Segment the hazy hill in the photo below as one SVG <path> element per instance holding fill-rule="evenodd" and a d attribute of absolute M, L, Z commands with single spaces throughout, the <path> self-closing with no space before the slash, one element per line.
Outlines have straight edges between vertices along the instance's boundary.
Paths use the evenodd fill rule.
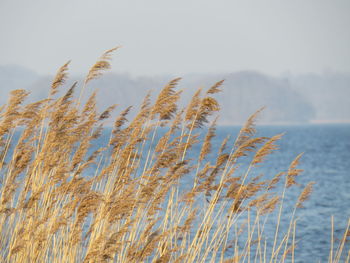
<path fill-rule="evenodd" d="M 350 120 L 350 104 L 348 100 L 350 93 L 350 75 L 336 73 L 320 75 L 313 74 L 292 76 L 288 75 L 277 78 L 252 71 L 243 71 L 230 74 L 191 74 L 184 76 L 178 88 L 183 90 L 183 103 L 187 102 L 198 87 L 208 88 L 218 80 L 225 79 L 224 92 L 218 95 L 222 108 L 220 120 L 222 124 L 235 124 L 244 122 L 248 116 L 261 107 L 266 106 L 260 123 L 304 123 L 312 121 L 345 121 Z M 117 103 L 120 110 L 130 105 L 138 106 L 149 90 L 153 91 L 154 95 L 173 77 L 169 76 L 147 77 L 132 77 L 126 74 L 109 73 L 96 80 L 92 81 L 87 90 L 98 89 L 98 102 L 101 110 L 109 105 Z M 8 97 L 8 92 L 14 89 L 23 88 L 31 91 L 31 101 L 47 97 L 52 76 L 40 76 L 33 72 L 24 68 L 15 66 L 0 66 L 0 104 L 4 104 Z M 82 78 L 73 76 L 67 82 L 65 87 L 61 88 L 64 90 L 76 80 L 82 83 Z"/>
<path fill-rule="evenodd" d="M 288 76 L 287 79 L 293 89 L 303 95 L 312 106 L 316 109 L 315 114 L 315 121 L 325 122 L 350 121 L 350 74 L 349 74 L 327 72 L 322 75 L 311 74 L 307 74 L 296 76 Z"/>
<path fill-rule="evenodd" d="M 0 64 L 0 89 L 1 93 L 0 100 L 3 104 L 3 102 L 5 98 L 4 97 L 8 91 L 15 89 L 19 89 L 25 87 L 26 87 L 40 78 L 40 76 L 34 72 L 26 68 L 14 65 L 1 66 Z"/>
<path fill-rule="evenodd" d="M 189 87 L 193 87 L 195 83 L 200 83 L 205 86 L 208 87 L 214 83 L 219 79 L 225 79 L 224 92 L 218 96 L 222 104 L 223 112 L 221 120 L 225 123 L 243 123 L 251 113 L 260 108 L 265 106 L 266 108 L 262 116 L 261 121 L 267 123 L 302 123 L 310 121 L 315 115 L 313 107 L 302 95 L 291 88 L 289 84 L 279 79 L 274 78 L 252 71 L 245 71 L 219 76 L 214 75 L 210 76 L 201 75 L 193 76 Z"/>

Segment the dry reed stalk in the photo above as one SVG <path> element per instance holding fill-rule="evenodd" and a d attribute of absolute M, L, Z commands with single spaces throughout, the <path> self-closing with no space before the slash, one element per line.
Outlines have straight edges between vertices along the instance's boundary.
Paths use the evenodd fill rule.
<path fill-rule="evenodd" d="M 341 256 L 346 243 L 349 241 L 347 240 L 350 236 L 350 220 L 349 218 L 346 229 L 345 230 L 342 238 L 339 243 L 340 243 L 338 248 L 336 252 L 335 259 L 336 262 L 340 262 Z"/>
<path fill-rule="evenodd" d="M 330 251 L 329 258 L 328 262 L 332 263 L 333 261 L 333 257 L 334 241 L 334 217 L 332 214 L 331 219 L 331 239 L 330 243 L 331 241 L 330 245 L 331 245 Z"/>

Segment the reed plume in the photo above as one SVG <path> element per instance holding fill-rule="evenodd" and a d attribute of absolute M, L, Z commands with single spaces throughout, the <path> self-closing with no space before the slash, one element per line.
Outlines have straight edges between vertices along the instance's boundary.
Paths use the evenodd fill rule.
<path fill-rule="evenodd" d="M 86 84 L 92 80 L 97 78 L 102 75 L 102 72 L 106 70 L 110 69 L 111 65 L 110 64 L 111 56 L 113 52 L 120 48 L 121 47 L 115 47 L 104 52 L 100 58 L 90 69 L 88 73 L 84 82 Z"/>
<path fill-rule="evenodd" d="M 51 86 L 50 97 L 54 95 L 58 92 L 58 87 L 63 85 L 65 82 L 68 76 L 67 71 L 68 73 L 68 66 L 70 63 L 70 61 L 69 61 L 63 65 L 58 71 L 52 82 Z"/>

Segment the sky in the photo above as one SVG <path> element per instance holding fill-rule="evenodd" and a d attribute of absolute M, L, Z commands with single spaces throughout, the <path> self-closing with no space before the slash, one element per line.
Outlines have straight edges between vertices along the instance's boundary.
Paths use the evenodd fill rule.
<path fill-rule="evenodd" d="M 302 73 L 331 71 L 350 72 L 350 0 L 254 0 L 178 0 L 174 1 L 162 0 L 130 0 L 126 1 L 112 0 L 30 0 L 0 0 L 0 65 L 16 64 L 33 70 L 40 74 L 54 74 L 60 66 L 71 59 L 71 72 L 83 75 L 105 50 L 122 45 L 113 58 L 113 71 L 135 75 L 159 75 L 163 74 L 182 75 L 189 73 L 226 73 L 243 70 L 254 70 L 273 75 L 285 73 Z"/>

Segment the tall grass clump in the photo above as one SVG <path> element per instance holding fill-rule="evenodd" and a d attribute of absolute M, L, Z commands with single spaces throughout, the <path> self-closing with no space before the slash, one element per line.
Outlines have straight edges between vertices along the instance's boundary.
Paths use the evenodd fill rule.
<path fill-rule="evenodd" d="M 221 90 L 222 80 L 205 90 L 199 89 L 185 108 L 178 108 L 181 92 L 176 89 L 179 78 L 170 81 L 154 100 L 147 95 L 134 117 L 130 118 L 131 107 L 120 110 L 119 116 L 115 119 L 105 144 L 101 145 L 99 138 L 105 131 L 103 126 L 114 110 L 115 104 L 99 114 L 96 108 L 96 93 L 92 92 L 87 100 L 83 101 L 82 93 L 88 91 L 88 84 L 110 66 L 109 62 L 112 49 L 104 53 L 101 58 L 90 70 L 77 96 L 78 83 L 73 83 L 65 92 L 62 85 L 67 82 L 68 62 L 60 68 L 52 83 L 48 98 L 34 103 L 24 104 L 29 92 L 22 90 L 13 90 L 7 103 L 0 110 L 0 262 L 243 262 L 295 262 L 296 222 L 295 212 L 308 198 L 312 190 L 312 183 L 308 184 L 300 194 L 291 213 L 287 231 L 280 231 L 281 216 L 284 212 L 284 202 L 288 189 L 298 187 L 297 178 L 302 171 L 298 167 L 301 155 L 297 156 L 285 170 L 268 179 L 261 175 L 257 175 L 259 167 L 269 155 L 278 149 L 277 144 L 283 134 L 269 138 L 256 136 L 255 122 L 260 112 L 253 113 L 234 140 L 228 137 L 219 146 L 212 144 L 216 134 L 217 114 L 220 108 L 215 96 Z M 329 262 L 340 262 L 348 233 L 348 228 L 338 247 L 331 250 Z M 272 220 L 276 226 L 273 233 L 265 231 L 265 223 Z M 277 184 L 284 185 L 281 192 L 276 190 Z M 243 159 L 249 164 L 241 165 Z"/>

